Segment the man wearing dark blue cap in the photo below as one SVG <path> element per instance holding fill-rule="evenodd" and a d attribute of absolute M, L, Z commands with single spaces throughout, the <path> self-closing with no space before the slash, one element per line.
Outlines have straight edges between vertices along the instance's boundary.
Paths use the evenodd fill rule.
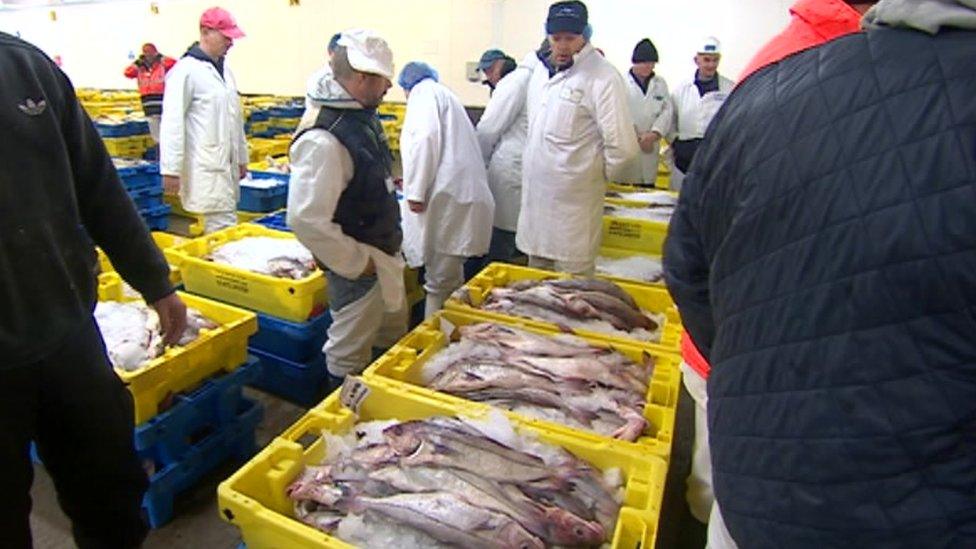
<path fill-rule="evenodd" d="M 603 198 L 608 180 L 619 180 L 637 159 L 639 151 L 629 110 L 626 84 L 618 72 L 588 41 L 588 11 L 580 1 L 555 2 L 550 8 L 545 25 L 552 51 L 535 70 L 529 84 L 527 104 L 529 125 L 523 164 L 522 205 L 518 221 L 517 247 L 529 256 L 531 266 L 583 275 L 593 274 L 602 231 Z"/>
<path fill-rule="evenodd" d="M 498 83 L 502 78 L 515 69 L 516 63 L 514 59 L 505 54 L 502 50 L 496 49 L 488 49 L 481 57 L 479 62 L 478 69 L 485 77 L 483 84 L 487 85 L 493 93 Z"/>

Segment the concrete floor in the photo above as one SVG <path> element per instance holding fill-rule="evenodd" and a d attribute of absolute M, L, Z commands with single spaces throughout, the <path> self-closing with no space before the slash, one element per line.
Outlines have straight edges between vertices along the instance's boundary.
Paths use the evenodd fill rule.
<path fill-rule="evenodd" d="M 206 477 L 194 488 L 178 497 L 175 504 L 176 514 L 173 521 L 159 529 L 151 531 L 144 545 L 146 549 L 181 549 L 186 548 L 235 549 L 241 541 L 237 528 L 219 519 L 216 498 L 216 487 L 239 467 L 240 463 L 228 463 Z M 692 517 L 684 501 L 684 479 L 690 468 L 691 439 L 690 430 L 693 424 L 693 406 L 690 396 L 682 389 L 677 416 L 674 445 L 658 536 L 657 548 L 700 549 L 705 545 L 705 528 Z M 51 479 L 42 466 L 35 466 L 35 478 L 32 495 L 34 503 L 31 519 L 35 547 L 39 549 L 74 548 L 68 521 L 59 508 Z M 258 429 L 257 443 L 260 449 L 302 415 L 306 410 L 285 401 L 258 391 L 245 389 L 247 395 L 260 401 L 265 409 L 264 418 Z"/>

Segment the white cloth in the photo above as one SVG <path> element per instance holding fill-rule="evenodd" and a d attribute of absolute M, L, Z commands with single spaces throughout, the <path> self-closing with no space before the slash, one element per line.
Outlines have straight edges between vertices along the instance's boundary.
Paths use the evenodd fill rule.
<path fill-rule="evenodd" d="M 536 67 L 529 85 L 527 105 L 529 125 L 523 164 L 522 204 L 517 231 L 517 247 L 528 255 L 563 261 L 594 261 L 601 241 L 603 206 L 607 180 L 619 180 L 630 162 L 635 162 L 639 152 L 627 99 L 626 85 L 617 70 L 588 43 L 574 58 L 573 66 L 549 78 L 548 69 L 541 63 Z"/>
<path fill-rule="evenodd" d="M 358 241 L 342 232 L 342 227 L 333 221 L 338 201 L 352 179 L 354 172 L 353 161 L 347 149 L 328 131 L 313 128 L 302 134 L 291 146 L 289 191 L 287 205 L 287 223 L 299 241 L 328 269 L 346 278 L 356 279 L 362 274 L 371 257 L 376 268 L 382 299 L 387 311 L 395 310 L 405 298 L 403 279 L 403 262 L 399 255 L 391 256 L 376 248 Z M 299 127 L 299 131 L 315 121 L 321 104 L 319 98 L 338 108 L 362 108 L 333 79 L 328 83 L 320 87 L 326 97 L 316 98 L 312 109 L 307 111 Z"/>
<path fill-rule="evenodd" d="M 478 123 L 476 130 L 483 157 L 488 167 L 488 183 L 495 202 L 494 227 L 512 232 L 516 231 L 521 203 L 522 171 L 522 155 L 524 151 L 528 124 L 526 105 L 527 88 L 535 66 L 541 63 L 532 51 L 517 68 L 499 81 Z"/>
<path fill-rule="evenodd" d="M 628 87 L 629 103 L 635 129 L 638 135 L 651 132 L 656 132 L 663 137 L 667 136 L 672 126 L 674 109 L 669 93 L 666 81 L 660 75 L 654 75 L 649 81 L 646 94 L 631 73 L 623 75 Z M 660 140 L 652 153 L 646 153 L 641 151 L 638 162 L 631 163 L 629 172 L 621 182 L 655 185 L 659 166 Z"/>
<path fill-rule="evenodd" d="M 487 175 L 475 131 L 461 103 L 449 89 L 429 78 L 419 83 L 410 91 L 400 142 L 403 171 L 403 221 L 404 238 L 403 251 L 410 267 L 419 267 L 431 253 L 468 257 L 484 255 L 489 249 L 494 211 L 494 201 L 488 188 Z M 406 205 L 407 200 L 424 202 L 426 210 L 422 213 L 412 213 Z"/>
<path fill-rule="evenodd" d="M 718 74 L 720 90 L 700 95 L 693 79 L 685 82 L 676 88 L 671 95 L 674 106 L 674 121 L 672 128 L 680 140 L 702 139 L 709 125 L 735 86 L 733 81 Z"/>
<path fill-rule="evenodd" d="M 160 131 L 161 115 L 150 115 L 146 117 L 150 135 L 155 143 L 158 144 L 160 140 Z"/>
<path fill-rule="evenodd" d="M 210 234 L 238 224 L 237 214 L 233 211 L 229 212 L 219 212 L 203 214 L 204 234 Z"/>
<path fill-rule="evenodd" d="M 328 96 L 328 90 L 320 88 L 321 84 L 332 80 L 332 69 L 330 64 L 326 63 L 325 65 L 310 75 L 306 84 L 306 92 L 305 105 L 306 111 L 312 110 L 315 106 L 315 100 L 318 99 L 320 100 Z"/>
<path fill-rule="evenodd" d="M 328 330 L 328 339 L 323 348 L 329 373 L 337 377 L 360 374 L 370 362 L 373 347 L 388 348 L 407 332 L 407 305 L 404 295 L 399 307 L 392 311 L 386 310 L 378 283 L 363 297 L 347 305 L 338 311 L 331 311 L 332 323 Z"/>
<path fill-rule="evenodd" d="M 707 523 L 714 503 L 710 451 L 708 443 L 707 405 L 706 380 L 683 361 L 680 366 L 683 384 L 695 403 L 695 425 L 691 472 L 687 480 L 686 498 L 692 514 L 699 522 Z"/>
<path fill-rule="evenodd" d="M 464 284 L 464 257 L 442 254 L 433 251 L 426 259 L 425 280 L 424 287 L 426 294 L 425 318 L 429 318 L 443 307 L 443 303 L 449 298 L 452 293 Z"/>
<path fill-rule="evenodd" d="M 592 277 L 595 273 L 595 259 L 592 261 L 564 261 L 554 260 L 533 256 L 529 256 L 527 265 L 531 268 L 560 272 L 582 276 Z"/>
<path fill-rule="evenodd" d="M 167 74 L 160 133 L 160 172 L 164 175 L 172 175 L 181 177 L 180 196 L 183 207 L 189 212 L 198 213 L 223 212 L 236 210 L 239 196 L 239 167 L 248 163 L 248 151 L 244 133 L 242 111 L 234 76 L 225 63 L 223 79 L 212 63 L 187 56 L 180 59 Z"/>
<path fill-rule="evenodd" d="M 393 54 L 387 42 L 372 31 L 367 29 L 350 29 L 342 32 L 337 44 L 346 48 L 347 55 L 350 66 L 357 71 L 383 76 L 388 80 L 392 80 L 394 76 Z"/>
<path fill-rule="evenodd" d="M 728 530 L 721 515 L 719 503 L 715 502 L 712 507 L 708 522 L 706 538 L 706 549 L 737 549 L 737 545 Z"/>

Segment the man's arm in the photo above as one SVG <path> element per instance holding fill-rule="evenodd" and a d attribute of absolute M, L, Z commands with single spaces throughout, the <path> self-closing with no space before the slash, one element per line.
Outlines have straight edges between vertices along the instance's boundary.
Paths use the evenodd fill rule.
<path fill-rule="evenodd" d="M 291 165 L 287 210 L 287 222 L 300 242 L 324 265 L 341 276 L 352 279 L 359 278 L 368 268 L 370 258 L 366 246 L 343 233 L 341 227 L 332 221 L 341 195 L 346 188 L 353 175 L 353 164 L 348 152 L 335 137 L 323 130 L 314 129 L 305 133 L 292 145 L 290 153 Z"/>
<path fill-rule="evenodd" d="M 476 129 L 478 140 L 481 147 L 483 158 L 486 164 L 490 159 L 494 150 L 501 138 L 516 121 L 525 108 L 526 98 L 526 80 L 524 76 L 515 71 L 500 81 L 494 93 L 488 103 Z"/>
<path fill-rule="evenodd" d="M 165 176 L 182 176 L 185 148 L 185 115 L 192 101 L 192 89 L 190 84 L 188 71 L 178 68 L 167 75 L 160 129 L 160 173 Z"/>
<path fill-rule="evenodd" d="M 631 163 L 636 161 L 640 152 L 639 146 L 635 136 L 633 120 L 630 111 L 626 86 L 619 74 L 614 71 L 611 76 L 595 82 L 595 95 L 594 100 L 595 118 L 604 143 L 603 153 L 605 158 L 606 178 L 611 181 L 621 180 L 626 177 L 627 170 L 631 167 Z"/>
<path fill-rule="evenodd" d="M 663 93 L 664 97 L 662 109 L 652 125 L 652 131 L 658 133 L 662 138 L 668 135 L 674 123 L 674 104 L 665 83 Z"/>

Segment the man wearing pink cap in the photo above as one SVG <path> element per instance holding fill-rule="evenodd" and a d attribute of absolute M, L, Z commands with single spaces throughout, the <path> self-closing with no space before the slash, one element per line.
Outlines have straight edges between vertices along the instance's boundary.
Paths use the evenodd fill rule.
<path fill-rule="evenodd" d="M 222 8 L 214 7 L 205 11 L 200 20 L 200 40 L 186 52 L 167 76 L 161 127 L 160 168 L 167 193 L 179 193 L 183 208 L 192 213 L 204 215 L 204 233 L 210 233 L 236 224 L 236 208 L 239 196 L 239 180 L 245 176 L 248 158 L 241 106 L 235 79 L 229 68 L 225 66 L 225 57 L 235 39 L 245 36 L 231 14 Z"/>

